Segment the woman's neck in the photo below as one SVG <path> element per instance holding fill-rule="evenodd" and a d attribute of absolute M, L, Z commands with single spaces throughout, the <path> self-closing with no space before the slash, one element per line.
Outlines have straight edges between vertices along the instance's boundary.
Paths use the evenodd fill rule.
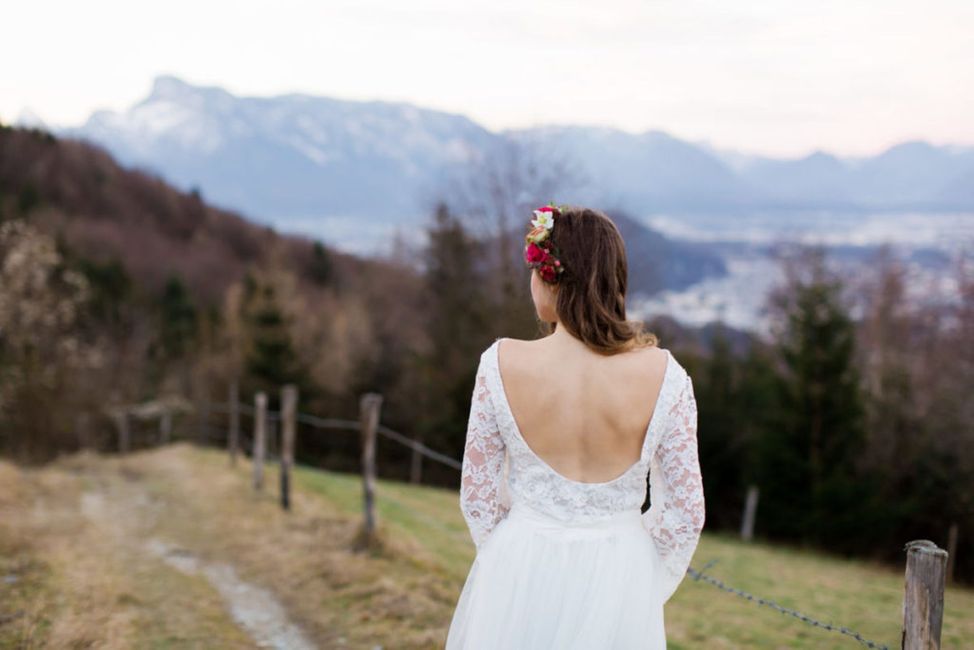
<path fill-rule="evenodd" d="M 554 332 L 546 338 L 552 346 L 560 351 L 570 352 L 583 351 L 590 351 L 585 343 L 568 332 L 566 328 L 559 322 L 556 322 L 556 326 Z"/>

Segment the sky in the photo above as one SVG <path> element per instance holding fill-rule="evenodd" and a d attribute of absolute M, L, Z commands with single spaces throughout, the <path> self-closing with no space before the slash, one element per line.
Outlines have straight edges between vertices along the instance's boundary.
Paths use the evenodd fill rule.
<path fill-rule="evenodd" d="M 552 124 L 602 125 L 634 132 L 656 129 L 722 149 L 792 158 L 820 149 L 847 156 L 871 155 L 901 141 L 923 139 L 938 144 L 974 145 L 974 4 L 971 0 L 452 0 L 279 0 L 271 3 L 242 0 L 175 0 L 148 3 L 129 0 L 7 0 L 2 13 L 5 24 L 0 49 L 0 120 L 10 124 L 28 109 L 52 126 L 80 125 L 95 109 L 123 110 L 148 95 L 154 76 L 169 73 L 194 84 L 219 85 L 238 95 L 269 95 L 296 92 L 354 100 L 400 101 L 465 115 L 492 130 Z"/>

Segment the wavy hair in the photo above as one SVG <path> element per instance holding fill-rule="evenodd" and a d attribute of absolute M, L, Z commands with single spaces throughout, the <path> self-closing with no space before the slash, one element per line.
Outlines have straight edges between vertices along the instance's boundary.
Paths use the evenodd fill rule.
<path fill-rule="evenodd" d="M 601 211 L 590 208 L 567 206 L 560 208 L 550 235 L 560 254 L 559 258 L 565 269 L 557 281 L 556 312 L 561 324 L 567 331 L 601 354 L 609 355 L 658 344 L 657 335 L 644 330 L 644 322 L 627 320 L 625 302 L 628 280 L 628 266 L 624 240 L 614 222 Z M 546 335 L 553 333 L 558 324 L 540 321 L 540 329 Z"/>

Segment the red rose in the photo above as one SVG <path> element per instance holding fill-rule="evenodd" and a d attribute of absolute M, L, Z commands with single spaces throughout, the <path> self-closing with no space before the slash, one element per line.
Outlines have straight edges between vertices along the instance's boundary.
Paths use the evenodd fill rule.
<path fill-rule="evenodd" d="M 547 257 L 547 252 L 534 243 L 530 243 L 525 248 L 525 258 L 527 262 L 531 264 L 543 262 Z"/>
<path fill-rule="evenodd" d="M 542 279 L 548 282 L 553 282 L 557 277 L 557 273 L 554 267 L 549 265 L 544 265 L 539 268 L 539 274 L 541 275 Z"/>

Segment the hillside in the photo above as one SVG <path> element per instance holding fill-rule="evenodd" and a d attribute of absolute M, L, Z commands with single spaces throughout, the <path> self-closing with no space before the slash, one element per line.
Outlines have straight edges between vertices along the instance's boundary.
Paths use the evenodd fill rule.
<path fill-rule="evenodd" d="M 180 275 L 201 302 L 211 303 L 221 298 L 229 283 L 242 277 L 247 266 L 258 265 L 274 255 L 302 277 L 313 278 L 315 241 L 303 237 L 281 234 L 271 228 L 252 223 L 238 213 L 214 207 L 199 191 L 179 191 L 163 179 L 143 169 L 122 167 L 107 151 L 86 141 L 56 137 L 42 131 L 0 126 L 0 217 L 30 215 L 31 222 L 51 234 L 58 234 L 76 254 L 101 262 L 117 259 L 138 284 L 151 291 L 159 289 L 171 274 Z M 401 272 L 326 247 L 336 283 L 353 289 L 383 277 L 394 280 Z"/>
<path fill-rule="evenodd" d="M 120 458 L 81 454 L 64 457 L 43 469 L 22 470 L 0 462 L 0 629 L 0 647 L 150 647 L 249 648 L 281 641 L 291 647 L 352 648 L 442 648 L 453 607 L 475 553 L 453 491 L 379 480 L 377 488 L 379 523 L 386 546 L 370 556 L 349 551 L 360 519 L 361 486 L 357 475 L 298 469 L 293 512 L 280 511 L 272 488 L 262 494 L 252 493 L 247 462 L 231 470 L 222 452 L 180 444 Z M 898 646 L 903 584 L 902 572 L 789 548 L 742 544 L 731 538 L 705 533 L 693 564 L 727 583 L 824 620 L 849 627 L 892 648 Z M 854 648 L 856 641 L 815 627 L 687 578 L 667 607 L 667 629 L 672 648 Z M 947 588 L 943 647 L 962 648 L 974 634 L 974 590 Z M 266 485 L 277 485 L 272 467 Z"/>

